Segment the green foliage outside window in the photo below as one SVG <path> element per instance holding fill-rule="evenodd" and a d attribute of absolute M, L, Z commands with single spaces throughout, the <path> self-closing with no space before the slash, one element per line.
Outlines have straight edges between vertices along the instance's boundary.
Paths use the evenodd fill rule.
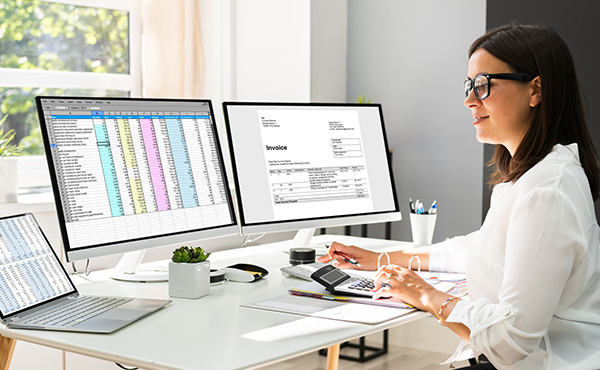
<path fill-rule="evenodd" d="M 6 131 L 2 126 L 6 120 L 8 116 L 4 116 L 0 121 L 0 160 L 5 157 L 19 155 L 21 150 L 21 148 L 13 143 L 13 141 L 15 134 L 13 130 Z"/>
<path fill-rule="evenodd" d="M 54 71 L 73 71 L 99 73 L 129 74 L 129 17 L 127 11 L 94 8 L 31 0 L 1 0 L 0 5 L 0 68 L 7 68 Z M 49 89 L 43 86 L 27 88 L 0 87 L 0 116 L 9 116 L 4 125 L 6 130 L 14 130 L 15 136 L 14 140 L 20 143 L 25 154 L 43 154 L 43 150 L 34 99 L 38 95 L 78 95 L 82 96 L 115 95 L 124 95 L 128 93 L 89 89 L 83 90 Z"/>

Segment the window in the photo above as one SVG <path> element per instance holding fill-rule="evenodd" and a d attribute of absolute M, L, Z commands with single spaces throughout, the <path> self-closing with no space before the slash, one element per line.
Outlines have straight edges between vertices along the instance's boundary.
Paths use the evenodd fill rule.
<path fill-rule="evenodd" d="M 24 155 L 43 155 L 44 151 L 34 99 L 38 95 L 111 96 L 139 96 L 141 92 L 140 58 L 141 26 L 139 4 L 138 0 L 105 0 L 101 2 L 92 0 L 3 0 L 0 4 L 0 120 L 6 116 L 3 128 L 15 130 L 15 139 L 22 146 Z"/>

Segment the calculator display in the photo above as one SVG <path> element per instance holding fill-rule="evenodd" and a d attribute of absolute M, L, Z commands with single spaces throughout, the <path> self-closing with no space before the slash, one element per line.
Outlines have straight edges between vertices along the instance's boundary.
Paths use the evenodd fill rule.
<path fill-rule="evenodd" d="M 341 271 L 336 269 L 332 270 L 330 270 L 330 271 L 321 276 L 321 279 L 334 286 L 339 284 L 343 280 L 347 279 L 348 275 Z"/>

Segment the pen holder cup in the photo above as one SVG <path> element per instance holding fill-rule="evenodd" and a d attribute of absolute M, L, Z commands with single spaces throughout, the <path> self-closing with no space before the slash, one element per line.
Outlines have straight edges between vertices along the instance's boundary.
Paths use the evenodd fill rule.
<path fill-rule="evenodd" d="M 436 222 L 437 214 L 419 214 L 411 213 L 410 216 L 412 237 L 414 246 L 418 247 L 432 244 L 432 241 Z"/>

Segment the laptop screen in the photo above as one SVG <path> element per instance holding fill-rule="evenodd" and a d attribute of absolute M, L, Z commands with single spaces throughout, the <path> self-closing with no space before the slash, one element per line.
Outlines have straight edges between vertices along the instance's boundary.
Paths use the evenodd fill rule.
<path fill-rule="evenodd" d="M 32 214 L 24 214 L 0 219 L 0 315 L 3 319 L 8 315 L 13 314 L 60 297 L 67 295 L 76 291 L 74 286 L 43 233 Z"/>

